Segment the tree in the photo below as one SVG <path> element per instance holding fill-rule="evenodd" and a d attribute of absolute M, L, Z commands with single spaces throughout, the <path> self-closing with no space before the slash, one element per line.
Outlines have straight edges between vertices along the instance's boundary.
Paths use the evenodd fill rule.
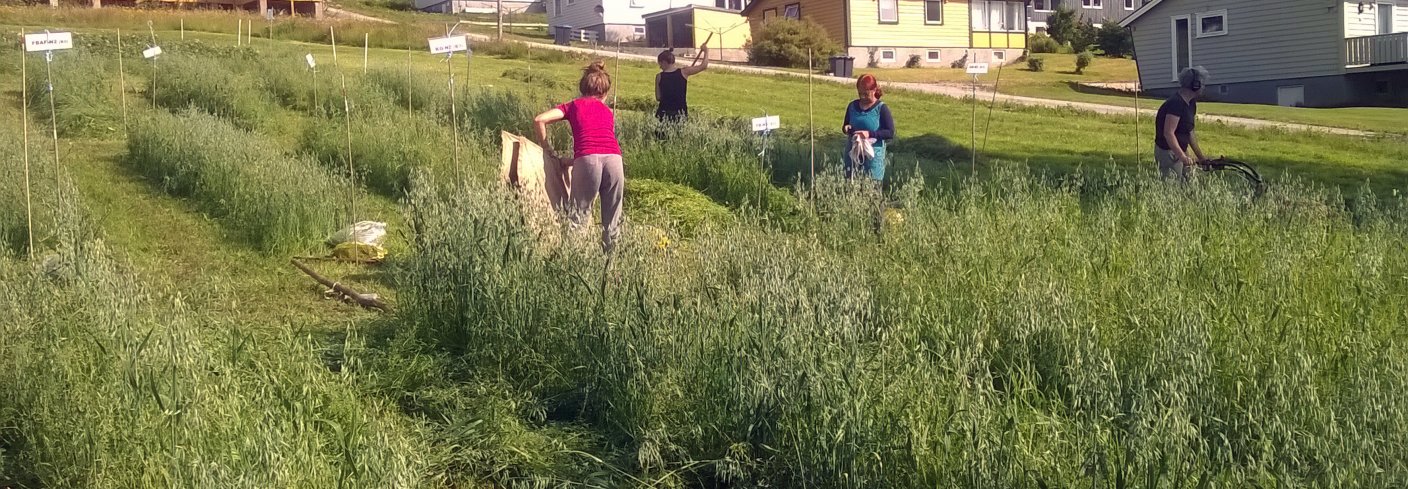
<path fill-rule="evenodd" d="M 1047 34 L 1059 44 L 1065 44 L 1071 41 L 1071 36 L 1075 34 L 1078 27 L 1079 20 L 1075 11 L 1063 4 L 1057 6 L 1054 11 L 1048 17 L 1047 24 Z"/>
<path fill-rule="evenodd" d="M 1099 31 L 1089 19 L 1077 22 L 1070 33 L 1068 41 L 1073 51 L 1077 53 L 1089 50 L 1097 41 Z"/>
<path fill-rule="evenodd" d="M 1106 56 L 1123 57 L 1133 54 L 1133 40 L 1131 32 L 1115 23 L 1105 23 L 1099 30 L 1097 36 L 1097 45 L 1103 51 Z"/>
<path fill-rule="evenodd" d="M 809 48 L 817 66 L 823 66 L 825 58 L 840 51 L 839 46 L 829 38 L 824 28 L 810 19 L 798 20 L 782 18 L 767 21 L 755 38 L 751 40 L 747 46 L 750 64 L 790 67 L 807 67 Z"/>

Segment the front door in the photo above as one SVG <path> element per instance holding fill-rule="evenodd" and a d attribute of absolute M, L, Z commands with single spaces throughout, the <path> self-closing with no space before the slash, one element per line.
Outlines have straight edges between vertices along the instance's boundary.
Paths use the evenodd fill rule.
<path fill-rule="evenodd" d="M 1179 73 L 1192 66 L 1192 51 L 1191 18 L 1186 16 L 1172 18 L 1172 43 L 1173 65 L 1172 79 L 1176 81 Z"/>
<path fill-rule="evenodd" d="M 1394 32 L 1394 4 L 1390 3 L 1379 3 L 1376 8 L 1378 23 L 1377 34 L 1390 34 Z"/>

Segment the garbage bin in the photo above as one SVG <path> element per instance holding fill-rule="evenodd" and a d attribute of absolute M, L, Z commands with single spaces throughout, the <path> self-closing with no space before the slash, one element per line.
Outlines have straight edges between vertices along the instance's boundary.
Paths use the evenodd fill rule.
<path fill-rule="evenodd" d="M 846 56 L 831 56 L 829 59 L 829 64 L 832 75 L 838 77 L 849 78 L 853 76 L 854 61 L 854 57 Z"/>
<path fill-rule="evenodd" d="M 569 25 L 565 25 L 561 26 L 553 26 L 554 30 L 554 44 L 566 46 L 571 44 L 571 39 L 572 27 Z"/>

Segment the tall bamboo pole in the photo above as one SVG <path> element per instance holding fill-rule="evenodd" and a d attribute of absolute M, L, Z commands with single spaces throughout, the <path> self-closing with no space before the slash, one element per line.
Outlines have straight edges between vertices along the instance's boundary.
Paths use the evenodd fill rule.
<path fill-rule="evenodd" d="M 20 50 L 21 60 L 22 114 L 21 123 L 23 135 L 23 149 L 24 187 L 26 203 L 26 214 L 28 237 L 28 258 L 33 261 L 34 242 L 33 237 L 33 226 L 30 167 L 29 148 L 27 74 L 27 54 L 24 44 L 24 34 L 23 29 L 20 34 L 21 46 Z"/>

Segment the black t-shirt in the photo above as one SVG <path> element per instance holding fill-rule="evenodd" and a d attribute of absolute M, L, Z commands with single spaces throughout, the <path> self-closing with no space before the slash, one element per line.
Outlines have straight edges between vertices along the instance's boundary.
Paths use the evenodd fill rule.
<path fill-rule="evenodd" d="M 1171 115 L 1180 117 L 1178 125 L 1175 129 L 1175 134 L 1181 149 L 1186 151 L 1190 144 L 1191 136 L 1195 125 L 1194 121 L 1197 105 L 1196 101 L 1185 101 L 1181 95 L 1176 93 L 1161 105 L 1156 115 L 1156 146 L 1161 149 L 1170 150 L 1164 138 L 1166 116 Z"/>

